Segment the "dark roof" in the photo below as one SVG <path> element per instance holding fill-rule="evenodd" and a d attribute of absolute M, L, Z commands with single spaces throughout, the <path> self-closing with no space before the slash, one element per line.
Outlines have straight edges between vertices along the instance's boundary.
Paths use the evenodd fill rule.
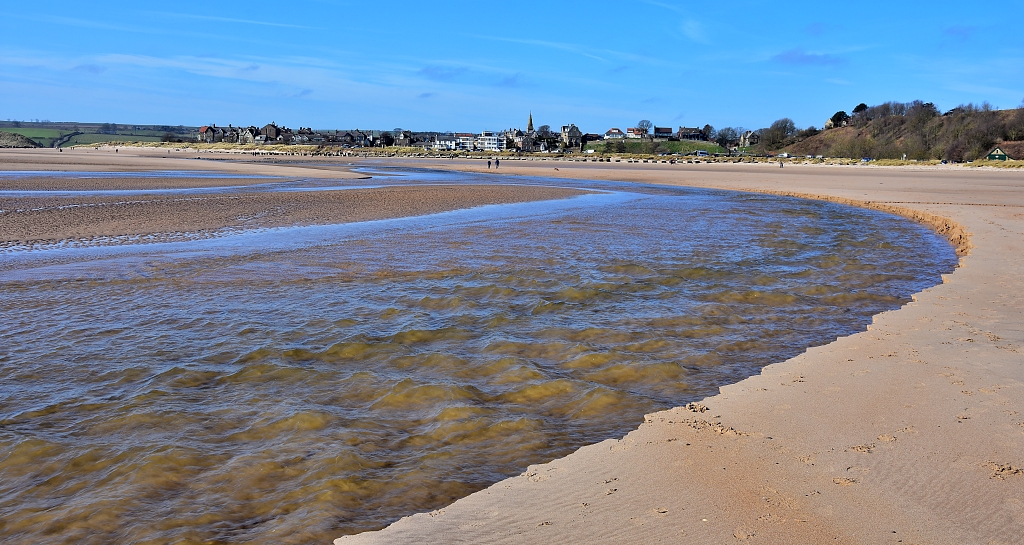
<path fill-rule="evenodd" d="M 1010 141 L 1008 142 L 1004 142 L 996 146 L 1000 149 L 1007 155 L 1009 159 L 1018 160 L 1024 160 L 1024 141 Z"/>

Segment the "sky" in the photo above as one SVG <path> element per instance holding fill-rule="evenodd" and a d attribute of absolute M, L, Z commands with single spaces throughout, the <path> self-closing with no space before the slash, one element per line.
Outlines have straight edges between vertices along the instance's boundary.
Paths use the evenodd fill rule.
<path fill-rule="evenodd" d="M 971 101 L 1010 109 L 1024 104 L 1024 40 L 1018 39 L 1018 16 L 1009 4 L 993 4 L 990 10 L 950 1 L 833 3 L 796 1 L 787 3 L 600 0 L 581 2 L 496 1 L 390 2 L 327 0 L 276 1 L 54 2 L 4 2 L 0 7 L 0 119 L 183 125 L 262 125 L 272 121 L 290 127 L 473 132 L 523 127 L 532 111 L 536 126 L 574 123 L 587 133 L 631 127 L 644 118 L 659 126 L 764 127 L 787 116 L 799 127 L 820 126 L 836 111 L 888 101 L 930 100 L 944 111 Z"/>

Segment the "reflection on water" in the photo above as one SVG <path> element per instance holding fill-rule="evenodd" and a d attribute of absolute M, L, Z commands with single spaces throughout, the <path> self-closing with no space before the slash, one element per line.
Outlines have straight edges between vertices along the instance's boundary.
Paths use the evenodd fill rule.
<path fill-rule="evenodd" d="M 67 254 L 41 269 L 32 261 L 7 266 L 0 304 L 0 374 L 0 537 L 5 543 L 216 542 L 311 543 L 378 527 L 406 514 L 436 508 L 534 464 L 637 427 L 645 413 L 699 399 L 770 364 L 863 328 L 873 314 L 897 306 L 953 268 L 956 256 L 938 237 L 899 218 L 841 206 L 765 196 L 649 188 L 626 199 L 580 201 L 504 214 L 444 215 L 414 221 L 383 222 L 341 231 L 279 230 L 276 235 L 318 232 L 315 238 L 253 250 L 263 234 L 250 235 L 247 248 L 224 246 L 201 252 L 204 242 L 93 260 L 88 254 Z"/>

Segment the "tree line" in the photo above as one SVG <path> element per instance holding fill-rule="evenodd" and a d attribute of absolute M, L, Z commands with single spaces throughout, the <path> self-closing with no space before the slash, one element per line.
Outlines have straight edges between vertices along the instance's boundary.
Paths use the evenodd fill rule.
<path fill-rule="evenodd" d="M 835 157 L 932 160 L 969 161 L 983 157 L 1000 142 L 1024 140 L 1024 107 L 1007 110 L 997 110 L 987 103 L 961 105 L 942 113 L 933 103 L 917 100 L 909 102 L 887 102 L 872 106 L 862 103 L 854 107 L 851 112 L 838 111 L 826 122 L 824 130 L 813 126 L 800 130 L 790 118 L 779 119 L 766 128 L 755 131 L 761 139 L 754 152 L 768 153 L 786 150 L 800 155 L 809 154 Z"/>

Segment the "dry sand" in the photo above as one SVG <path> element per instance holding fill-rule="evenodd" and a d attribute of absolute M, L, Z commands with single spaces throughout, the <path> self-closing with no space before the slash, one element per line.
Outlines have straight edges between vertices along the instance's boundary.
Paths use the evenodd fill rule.
<path fill-rule="evenodd" d="M 901 309 L 876 316 L 870 329 L 765 368 L 761 374 L 721 389 L 721 393 L 698 404 L 657 413 L 626 437 L 587 446 L 564 458 L 537 466 L 435 512 L 406 517 L 382 531 L 339 538 L 336 544 L 409 543 L 1018 543 L 1024 542 L 1024 187 L 1024 174 L 991 170 L 741 165 L 630 165 L 503 161 L 501 173 L 618 180 L 814 195 L 901 208 L 970 235 L 946 233 L 965 250 L 972 245 L 957 271 Z M 439 161 L 437 167 L 484 171 L 479 161 Z M 390 163 L 430 166 L 428 161 Z"/>

